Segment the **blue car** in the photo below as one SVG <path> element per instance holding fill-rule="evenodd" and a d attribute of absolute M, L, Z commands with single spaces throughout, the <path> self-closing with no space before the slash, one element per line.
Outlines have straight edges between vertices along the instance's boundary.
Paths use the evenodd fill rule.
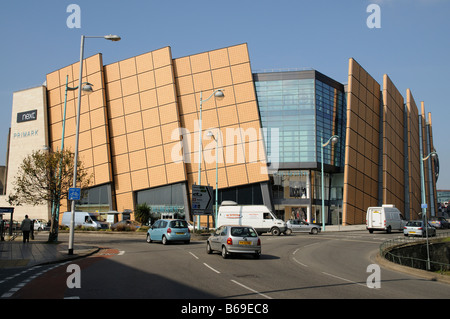
<path fill-rule="evenodd" d="M 161 241 L 165 246 L 168 242 L 177 241 L 182 241 L 189 245 L 191 236 L 189 231 L 188 224 L 185 220 L 179 219 L 160 219 L 155 222 L 149 229 L 147 233 L 146 242 L 150 243 L 154 241 Z"/>

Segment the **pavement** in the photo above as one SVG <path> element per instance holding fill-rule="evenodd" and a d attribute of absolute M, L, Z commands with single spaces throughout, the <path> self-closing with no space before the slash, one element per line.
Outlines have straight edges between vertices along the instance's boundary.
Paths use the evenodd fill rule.
<path fill-rule="evenodd" d="M 0 269 L 9 268 L 25 267 L 62 262 L 85 257 L 92 255 L 98 252 L 102 248 L 84 244 L 74 244 L 73 251 L 73 255 L 68 254 L 68 242 L 48 243 L 48 232 L 35 232 L 35 239 L 23 244 L 21 235 L 12 241 L 0 241 Z M 366 230 L 365 225 L 343 226 L 327 225 L 324 232 L 351 231 Z M 201 236 L 195 235 L 197 240 L 206 240 L 208 236 Z"/>
<path fill-rule="evenodd" d="M 73 250 L 73 254 L 69 255 L 68 250 L 68 243 L 64 242 L 54 243 L 48 243 L 48 232 L 35 233 L 35 239 L 24 244 L 20 235 L 15 240 L 9 241 L 8 240 L 0 241 L 0 269 L 24 267 L 30 267 L 38 265 L 49 264 L 59 262 L 67 261 L 84 257 L 91 255 L 99 251 L 99 247 L 84 245 L 80 245 L 74 244 Z"/>

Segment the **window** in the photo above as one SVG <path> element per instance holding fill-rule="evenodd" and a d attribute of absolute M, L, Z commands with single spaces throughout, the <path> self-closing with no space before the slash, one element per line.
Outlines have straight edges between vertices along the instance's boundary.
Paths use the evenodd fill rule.
<path fill-rule="evenodd" d="M 92 212 L 109 212 L 112 208 L 112 203 L 110 203 L 111 193 L 111 188 L 109 184 L 104 185 L 92 187 L 88 189 L 83 189 L 83 196 L 80 201 L 77 201 L 75 209 L 79 211 Z"/>

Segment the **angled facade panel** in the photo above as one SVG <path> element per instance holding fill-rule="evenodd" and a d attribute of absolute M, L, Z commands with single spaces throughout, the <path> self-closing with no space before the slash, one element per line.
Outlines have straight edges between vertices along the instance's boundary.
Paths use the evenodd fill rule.
<path fill-rule="evenodd" d="M 343 195 L 343 223 L 351 225 L 365 223 L 365 213 L 368 206 L 377 206 L 379 177 L 378 172 L 379 166 L 378 161 L 380 149 L 379 137 L 380 131 L 380 85 L 353 59 L 349 59 L 349 66 L 347 104 L 347 119 L 345 151 L 344 186 Z"/>
<path fill-rule="evenodd" d="M 383 173 L 382 196 L 383 204 L 394 204 L 399 210 L 403 212 L 405 207 L 404 202 L 405 200 L 404 189 L 405 170 L 404 161 L 404 101 L 402 96 L 388 76 L 384 74 L 383 83 Z"/>

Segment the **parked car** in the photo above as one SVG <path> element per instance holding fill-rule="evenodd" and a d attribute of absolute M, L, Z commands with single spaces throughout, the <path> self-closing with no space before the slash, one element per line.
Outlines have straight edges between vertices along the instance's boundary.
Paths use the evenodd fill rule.
<path fill-rule="evenodd" d="M 140 223 L 137 222 L 133 220 L 122 220 L 110 226 L 111 230 L 135 230 L 141 227 Z"/>
<path fill-rule="evenodd" d="M 219 251 L 224 259 L 233 254 L 252 254 L 255 258 L 259 258 L 261 254 L 261 241 L 255 229 L 251 226 L 231 225 L 221 225 L 207 240 L 207 253 L 210 254 L 214 251 Z"/>
<path fill-rule="evenodd" d="M 169 242 L 178 241 L 182 241 L 189 245 L 191 237 L 187 221 L 180 219 L 159 219 L 148 229 L 146 239 L 147 242 L 150 243 L 154 241 L 161 241 L 164 245 Z"/>
<path fill-rule="evenodd" d="M 39 231 L 40 231 L 44 230 L 48 222 L 42 219 L 33 219 L 34 230 Z"/>
<path fill-rule="evenodd" d="M 311 234 L 318 234 L 321 230 L 321 226 L 316 224 L 309 223 L 305 221 L 298 219 L 294 219 L 292 220 L 288 220 L 287 223 L 287 229 L 285 233 L 286 235 L 290 235 L 293 232 L 307 232 Z"/>
<path fill-rule="evenodd" d="M 404 228 L 404 236 L 420 236 L 425 237 L 427 232 L 428 232 L 428 236 L 436 236 L 436 228 L 435 228 L 428 223 L 427 225 L 427 229 L 425 229 L 423 220 L 415 220 L 413 221 L 409 221 Z"/>
<path fill-rule="evenodd" d="M 436 228 L 450 228 L 450 223 L 443 217 L 430 217 L 429 219 L 429 223 Z"/>

